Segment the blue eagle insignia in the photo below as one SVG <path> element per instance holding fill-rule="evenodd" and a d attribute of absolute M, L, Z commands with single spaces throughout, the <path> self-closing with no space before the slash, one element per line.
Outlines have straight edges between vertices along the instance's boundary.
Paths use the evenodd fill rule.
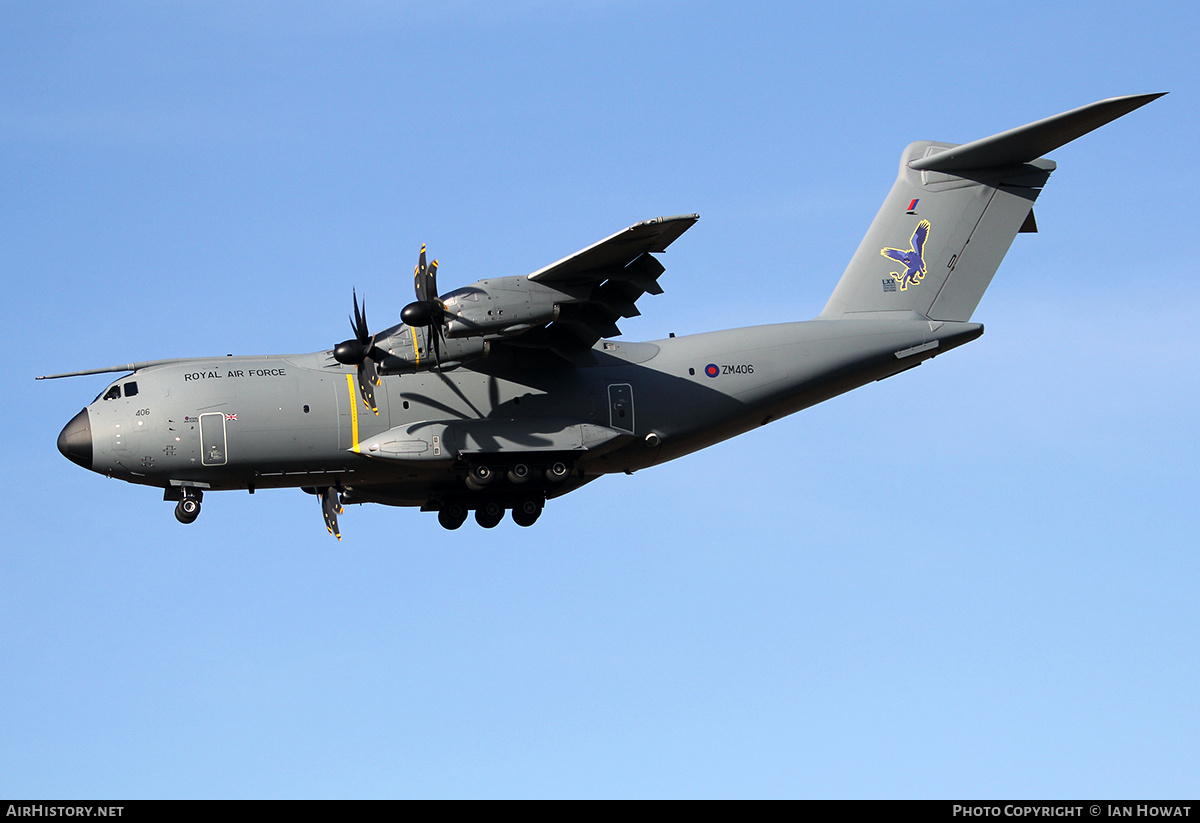
<path fill-rule="evenodd" d="M 891 277 L 898 282 L 901 291 L 906 291 L 909 286 L 919 284 L 925 275 L 927 270 L 923 255 L 923 248 L 928 238 L 931 227 L 929 220 L 921 220 L 911 236 L 909 249 L 884 248 L 880 251 L 883 256 L 895 261 L 906 267 L 903 272 L 891 272 Z"/>

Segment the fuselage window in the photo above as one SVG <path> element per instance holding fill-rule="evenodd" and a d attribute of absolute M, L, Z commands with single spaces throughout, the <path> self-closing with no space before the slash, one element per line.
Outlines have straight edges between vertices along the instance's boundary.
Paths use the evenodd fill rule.
<path fill-rule="evenodd" d="M 119 385 L 112 385 L 103 396 L 103 400 L 121 399 L 121 390 Z"/>
<path fill-rule="evenodd" d="M 124 384 L 124 392 L 126 398 L 132 397 L 138 395 L 138 387 L 136 382 L 129 382 Z"/>

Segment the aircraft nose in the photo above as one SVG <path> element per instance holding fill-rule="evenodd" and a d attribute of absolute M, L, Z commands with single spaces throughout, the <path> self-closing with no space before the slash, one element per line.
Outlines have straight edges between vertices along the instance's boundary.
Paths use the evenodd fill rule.
<path fill-rule="evenodd" d="M 93 459 L 93 445 L 88 412 L 85 408 L 70 420 L 63 429 L 58 438 L 57 443 L 58 448 L 65 457 L 75 463 L 87 469 L 91 470 Z"/>

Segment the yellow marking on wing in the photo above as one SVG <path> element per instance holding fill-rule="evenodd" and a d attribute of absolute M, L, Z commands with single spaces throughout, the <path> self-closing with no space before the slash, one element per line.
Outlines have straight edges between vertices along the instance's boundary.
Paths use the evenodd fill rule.
<path fill-rule="evenodd" d="M 355 453 L 359 453 L 359 432 L 356 390 L 353 374 L 346 374 L 351 409 L 352 423 L 352 449 Z"/>
<path fill-rule="evenodd" d="M 417 339 L 417 333 L 415 327 L 410 327 L 410 329 L 416 361 L 416 366 L 419 370 L 420 358 L 420 354 Z"/>

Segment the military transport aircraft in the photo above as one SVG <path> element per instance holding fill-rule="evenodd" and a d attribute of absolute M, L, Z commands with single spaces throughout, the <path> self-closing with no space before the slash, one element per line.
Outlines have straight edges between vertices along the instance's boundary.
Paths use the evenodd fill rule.
<path fill-rule="evenodd" d="M 537 521 L 546 500 L 566 494 L 605 474 L 634 471 L 688 454 L 870 382 L 897 374 L 982 335 L 984 326 L 969 320 L 1017 232 L 1037 231 L 1031 207 L 1056 165 L 1042 155 L 1159 97 L 1151 93 L 1108 99 L 967 144 L 916 141 L 902 153 L 898 179 L 821 313 L 812 321 L 742 328 L 646 342 L 618 341 L 618 320 L 640 314 L 635 304 L 645 293 L 658 294 L 664 266 L 655 258 L 699 219 L 695 214 L 645 220 L 529 275 L 491 277 L 441 295 L 423 246 L 415 272 L 416 300 L 403 308 L 400 324 L 373 331 L 354 293 L 353 338 L 312 354 L 153 360 L 48 377 L 127 372 L 66 424 L 58 439 L 58 449 L 73 462 L 100 474 L 163 489 L 181 523 L 195 521 L 206 491 L 298 487 L 319 497 L 328 530 L 340 538 L 337 517 L 344 503 L 371 502 L 436 511 L 443 527 L 457 529 L 473 509 L 479 526 L 494 528 L 508 509 L 521 527 Z"/>

